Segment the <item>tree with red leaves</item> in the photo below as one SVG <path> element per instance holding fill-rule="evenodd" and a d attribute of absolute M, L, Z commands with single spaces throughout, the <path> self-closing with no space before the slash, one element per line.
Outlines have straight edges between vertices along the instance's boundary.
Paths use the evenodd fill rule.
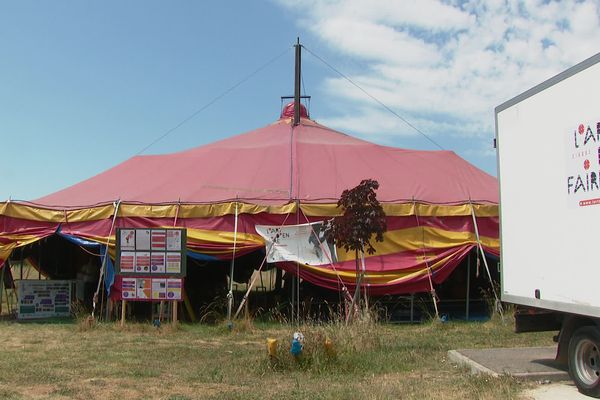
<path fill-rule="evenodd" d="M 374 237 L 377 242 L 383 242 L 383 234 L 387 229 L 385 214 L 381 205 L 377 199 L 375 191 L 379 188 L 379 183 L 372 179 L 366 179 L 352 189 L 344 190 L 337 204 L 343 211 L 343 215 L 333 219 L 329 235 L 338 246 L 343 248 L 347 251 L 354 250 L 356 263 L 356 287 L 353 299 L 352 306 L 360 301 L 360 287 L 363 276 L 360 270 L 359 259 L 365 250 L 370 254 L 374 254 L 375 250 L 370 241 Z M 348 317 L 351 319 L 352 311 Z"/>

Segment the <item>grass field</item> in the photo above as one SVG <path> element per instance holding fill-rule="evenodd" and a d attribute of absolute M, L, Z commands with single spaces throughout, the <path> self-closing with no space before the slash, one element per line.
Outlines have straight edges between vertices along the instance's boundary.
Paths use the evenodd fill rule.
<path fill-rule="evenodd" d="M 434 322 L 417 325 L 383 325 L 360 322 L 349 328 L 339 325 L 308 325 L 301 328 L 306 338 L 303 360 L 296 361 L 289 353 L 289 344 L 294 330 L 293 326 L 274 324 L 236 324 L 232 333 L 223 326 L 192 325 L 164 326 L 159 330 L 147 324 L 129 324 L 122 328 L 116 323 L 99 324 L 89 328 L 80 323 L 26 323 L 0 322 L 0 398 L 7 399 L 229 399 L 502 399 L 519 398 L 519 393 L 529 385 L 510 378 L 472 377 L 465 370 L 447 362 L 446 353 L 449 349 L 470 347 L 551 345 L 550 333 L 517 335 L 512 332 L 512 321 L 495 319 L 484 323 L 444 323 Z M 278 360 L 269 360 L 266 349 L 267 337 L 279 339 Z M 326 337 L 334 342 L 334 352 L 326 352 L 322 344 Z"/>

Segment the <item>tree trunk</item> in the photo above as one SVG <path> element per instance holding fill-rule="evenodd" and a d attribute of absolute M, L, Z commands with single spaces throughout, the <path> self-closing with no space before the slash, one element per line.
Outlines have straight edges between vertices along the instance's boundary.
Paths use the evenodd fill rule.
<path fill-rule="evenodd" d="M 355 280 L 356 285 L 354 297 L 353 301 L 356 305 L 360 303 L 360 295 L 361 273 L 360 269 L 359 252 L 358 250 L 355 250 L 355 254 L 356 276 L 356 282 Z"/>
<path fill-rule="evenodd" d="M 362 276 L 360 269 L 359 254 L 358 250 L 355 250 L 356 271 L 355 290 L 346 322 L 348 324 L 352 322 L 355 310 L 356 305 L 360 304 L 360 288 Z"/>

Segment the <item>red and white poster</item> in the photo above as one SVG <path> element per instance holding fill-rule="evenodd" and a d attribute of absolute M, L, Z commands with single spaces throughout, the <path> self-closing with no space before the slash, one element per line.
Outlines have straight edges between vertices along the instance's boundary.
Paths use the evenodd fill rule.
<path fill-rule="evenodd" d="M 148 252 L 138 252 L 136 253 L 135 262 L 135 272 L 138 273 L 150 273 L 150 264 L 151 260 L 150 253 Z"/>
<path fill-rule="evenodd" d="M 121 253 L 120 262 L 120 267 L 121 273 L 131 273 L 135 272 L 135 252 L 125 251 Z"/>
<path fill-rule="evenodd" d="M 165 230 L 152 230 L 151 233 L 151 249 L 154 250 L 162 250 L 162 251 L 166 250 L 166 245 L 167 235 Z"/>

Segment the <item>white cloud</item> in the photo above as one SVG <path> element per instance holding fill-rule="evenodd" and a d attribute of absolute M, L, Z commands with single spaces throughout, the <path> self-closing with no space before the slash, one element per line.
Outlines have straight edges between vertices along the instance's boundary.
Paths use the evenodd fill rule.
<path fill-rule="evenodd" d="M 337 18 L 333 17 L 323 22 L 320 27 L 320 32 L 328 37 L 331 42 L 335 42 L 337 47 L 347 54 L 358 57 L 380 62 L 390 62 L 404 64 L 422 64 L 438 60 L 439 56 L 435 46 L 423 43 L 405 32 L 398 31 L 391 27 L 366 21 Z"/>
<path fill-rule="evenodd" d="M 371 106 L 366 106 L 361 114 L 355 115 L 345 115 L 338 117 L 325 118 L 317 121 L 327 126 L 335 126 L 338 130 L 356 132 L 364 136 L 375 136 L 380 142 L 390 143 L 395 136 L 419 136 L 419 133 L 405 122 L 385 110 Z M 435 135 L 430 135 L 430 132 L 443 132 L 450 137 L 478 137 L 482 130 L 491 128 L 489 124 L 483 124 L 476 121 L 469 121 L 465 119 L 445 120 L 429 118 L 416 114 L 410 113 L 405 116 L 407 121 L 429 136 L 435 139 Z M 491 111 L 489 117 L 494 118 Z"/>
<path fill-rule="evenodd" d="M 290 9 L 303 11 L 304 19 L 301 23 L 340 56 L 358 59 L 366 67 L 348 73 L 350 79 L 434 138 L 446 135 L 471 137 L 477 136 L 486 142 L 493 136 L 493 107 L 600 51 L 600 4 L 596 1 L 500 0 L 428 0 L 424 1 L 316 0 L 279 0 L 280 4 Z M 343 79 L 335 76 L 322 83 L 327 95 L 344 105 L 336 116 L 326 119 L 332 127 L 340 129 L 349 128 L 360 133 L 382 136 L 416 134 L 398 119 L 379 108 L 373 101 Z M 475 151 L 463 143 L 466 152 Z"/>

